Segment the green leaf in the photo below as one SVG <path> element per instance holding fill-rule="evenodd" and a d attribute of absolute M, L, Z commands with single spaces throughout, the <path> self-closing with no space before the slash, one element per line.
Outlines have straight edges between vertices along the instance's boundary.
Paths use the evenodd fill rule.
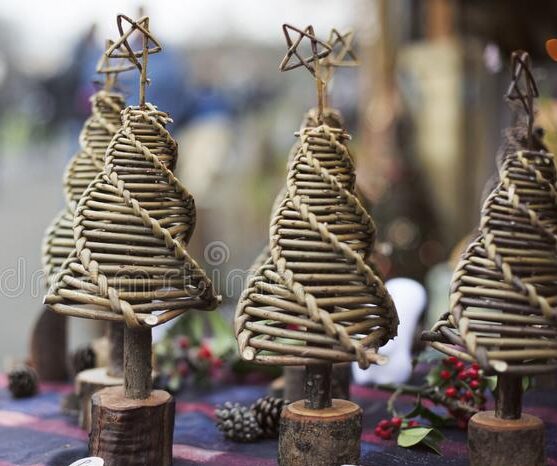
<path fill-rule="evenodd" d="M 202 342 L 203 338 L 203 330 L 204 324 L 202 316 L 198 313 L 192 312 L 190 315 L 189 329 L 192 340 L 192 345 L 197 346 Z"/>
<path fill-rule="evenodd" d="M 489 376 L 484 378 L 488 387 L 490 391 L 494 392 L 496 388 L 497 382 L 497 376 Z"/>
<path fill-rule="evenodd" d="M 439 443 L 441 443 L 440 442 L 431 438 L 431 434 L 427 435 L 429 436 L 426 436 L 422 443 L 428 447 L 432 450 L 437 454 L 441 456 L 442 455 Z"/>
<path fill-rule="evenodd" d="M 407 448 L 421 444 L 425 445 L 439 455 L 441 456 L 440 443 L 444 438 L 440 431 L 431 427 L 414 427 L 401 430 L 397 439 L 397 444 L 402 447 Z"/>
<path fill-rule="evenodd" d="M 532 384 L 532 378 L 529 376 L 525 376 L 523 377 L 522 378 L 522 391 L 525 392 L 529 390 L 531 388 Z"/>
<path fill-rule="evenodd" d="M 212 345 L 215 355 L 221 357 L 235 355 L 237 346 L 231 324 L 220 314 L 212 312 L 207 315 L 213 336 L 212 341 Z"/>
<path fill-rule="evenodd" d="M 399 434 L 397 440 L 397 444 L 402 447 L 406 448 L 414 446 L 418 444 L 423 441 L 428 434 L 434 429 L 430 427 L 411 427 L 413 428 L 402 429 Z"/>

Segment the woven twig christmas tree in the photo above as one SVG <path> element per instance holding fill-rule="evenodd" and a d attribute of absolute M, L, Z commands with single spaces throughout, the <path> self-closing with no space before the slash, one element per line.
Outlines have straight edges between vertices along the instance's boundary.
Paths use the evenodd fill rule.
<path fill-rule="evenodd" d="M 514 374 L 529 374 L 555 370 L 557 366 L 557 179 L 554 156 L 544 150 L 543 144 L 533 131 L 533 97 L 538 93 L 527 64 L 527 54 L 514 55 L 516 74 L 508 96 L 524 104 L 525 112 L 516 119 L 517 128 L 509 130 L 499 156 L 499 181 L 483 204 L 479 234 L 466 250 L 453 276 L 450 298 L 450 312 L 441 318 L 426 338 L 433 340 L 432 345 L 442 352 L 478 362 L 485 370 Z M 518 82 L 523 73 L 526 80 L 525 89 L 519 89 Z"/>
<path fill-rule="evenodd" d="M 317 112 L 320 125 L 302 127 L 296 152 L 289 166 L 285 196 L 274 213 L 270 229 L 270 257 L 250 279 L 237 307 L 235 326 L 241 354 L 244 359 L 266 364 L 291 365 L 308 365 L 323 362 L 357 361 L 364 368 L 382 359 L 375 351 L 396 334 L 397 318 L 393 303 L 382 281 L 368 261 L 375 239 L 375 228 L 371 219 L 354 193 L 355 177 L 353 159 L 346 145 L 349 135 L 342 129 L 322 123 L 323 102 L 321 97 Z M 290 50 L 281 67 L 282 71 L 304 66 L 315 75 L 319 62 L 327 53 L 318 50 L 319 46 L 330 52 L 329 45 L 316 40 L 310 27 L 303 31 L 285 25 Z M 309 58 L 302 58 L 295 48 L 304 37 L 310 39 L 313 55 Z M 301 36 L 296 42 L 289 40 L 288 29 L 298 32 Z M 298 57 L 299 63 L 290 64 L 291 56 Z M 323 96 L 323 89 L 318 81 L 319 96 Z"/>
<path fill-rule="evenodd" d="M 72 251 L 75 245 L 73 237 L 73 216 L 77 205 L 83 193 L 90 183 L 103 168 L 106 150 L 116 131 L 120 128 L 121 122 L 120 114 L 124 107 L 124 99 L 122 95 L 112 91 L 115 78 L 117 74 L 131 68 L 122 66 L 110 67 L 109 65 L 104 53 L 97 67 L 97 72 L 105 75 L 105 81 L 104 88 L 98 91 L 90 98 L 91 106 L 91 115 L 85 122 L 79 137 L 80 149 L 69 162 L 64 173 L 64 191 L 66 199 L 66 206 L 55 218 L 46 231 L 43 243 L 43 253 L 42 258 L 44 271 L 49 285 L 63 263 Z M 109 40 L 108 47 L 113 44 Z"/>
<path fill-rule="evenodd" d="M 74 224 L 75 249 L 54 282 L 46 299 L 53 311 L 74 316 L 126 322 L 130 326 L 157 325 L 177 316 L 191 308 L 215 308 L 217 300 L 212 284 L 201 268 L 187 253 L 186 246 L 195 226 L 195 209 L 193 197 L 172 173 L 177 158 L 177 144 L 165 127 L 171 118 L 151 104 L 144 103 L 144 89 L 140 106 L 126 108 L 122 115 L 122 125 L 113 138 L 105 155 L 103 170 L 85 190 L 76 209 Z M 129 53 L 127 41 L 128 33 L 106 53 L 113 58 L 128 58 L 138 64 L 137 52 Z M 139 22 L 131 22 L 156 45 L 147 51 L 153 53 L 160 50 L 160 46 Z M 125 53 L 118 52 L 119 45 L 127 48 Z M 142 71 L 142 90 L 147 81 Z"/>

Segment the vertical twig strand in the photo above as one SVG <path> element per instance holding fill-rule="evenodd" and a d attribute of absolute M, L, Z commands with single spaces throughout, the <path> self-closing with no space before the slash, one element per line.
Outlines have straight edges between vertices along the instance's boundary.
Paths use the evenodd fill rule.
<path fill-rule="evenodd" d="M 311 409 L 323 409 L 332 406 L 331 384 L 332 364 L 330 363 L 325 363 L 306 366 L 305 381 L 305 407 Z"/>
<path fill-rule="evenodd" d="M 506 374 L 500 374 L 497 381 L 495 401 L 496 401 L 495 410 L 496 417 L 503 419 L 520 419 L 522 411 L 522 377 Z"/>
<path fill-rule="evenodd" d="M 126 326 L 124 329 L 124 388 L 126 397 L 132 399 L 144 399 L 148 398 L 152 388 L 152 350 L 151 352 L 152 341 L 151 328 L 130 328 Z"/>

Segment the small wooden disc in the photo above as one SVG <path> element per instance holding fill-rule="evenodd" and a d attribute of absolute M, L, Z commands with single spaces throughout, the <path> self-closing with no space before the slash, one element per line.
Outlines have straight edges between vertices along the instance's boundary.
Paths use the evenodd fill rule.
<path fill-rule="evenodd" d="M 81 372 L 76 376 L 75 383 L 75 391 L 80 401 L 79 425 L 89 433 L 91 426 L 91 398 L 94 393 L 106 387 L 119 386 L 123 385 L 123 378 L 119 377 L 113 377 L 108 374 L 107 367 L 86 370 Z"/>
<path fill-rule="evenodd" d="M 484 411 L 476 414 L 471 418 L 468 427 L 468 442 L 470 466 L 546 466 L 545 449 L 544 423 L 537 417 L 523 413 L 520 419 L 514 420 L 508 420 L 495 417 L 495 411 Z"/>
<path fill-rule="evenodd" d="M 172 448 L 175 406 L 174 398 L 167 392 L 160 390 L 154 390 L 147 399 L 141 400 L 129 399 L 125 397 L 123 387 L 110 387 L 96 392 L 92 397 L 92 425 L 89 443 L 89 451 L 92 456 L 98 456 L 104 459 L 106 466 L 170 466 L 172 462 Z"/>
<path fill-rule="evenodd" d="M 331 408 L 316 410 L 305 408 L 303 399 L 288 405 L 282 412 L 280 428 L 278 459 L 280 466 L 339 466 L 345 464 L 358 464 L 360 457 L 360 445 L 362 410 L 358 405 L 349 401 L 340 399 L 334 399 Z"/>

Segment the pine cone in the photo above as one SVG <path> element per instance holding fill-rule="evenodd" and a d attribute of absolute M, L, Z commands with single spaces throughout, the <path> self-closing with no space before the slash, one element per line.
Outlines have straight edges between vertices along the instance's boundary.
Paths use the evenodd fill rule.
<path fill-rule="evenodd" d="M 270 396 L 266 396 L 265 398 L 260 398 L 251 408 L 259 425 L 263 431 L 264 436 L 270 438 L 277 438 L 280 424 L 280 418 L 283 407 L 290 403 L 288 401 L 283 399 Z"/>
<path fill-rule="evenodd" d="M 36 394 L 38 390 L 38 377 L 36 371 L 32 368 L 28 366 L 19 366 L 8 373 L 8 387 L 14 398 L 23 398 L 32 396 Z"/>
<path fill-rule="evenodd" d="M 248 407 L 239 405 L 238 403 L 233 404 L 227 401 L 223 407 L 217 406 L 215 413 L 217 417 L 217 426 L 219 430 L 223 432 L 226 438 L 238 442 L 251 442 L 255 441 L 261 437 L 263 432 L 256 419 L 253 412 Z"/>
<path fill-rule="evenodd" d="M 88 345 L 77 348 L 71 357 L 71 361 L 70 361 L 72 372 L 76 375 L 80 372 L 85 370 L 94 368 L 96 365 L 96 355 L 94 351 L 90 345 Z"/>

